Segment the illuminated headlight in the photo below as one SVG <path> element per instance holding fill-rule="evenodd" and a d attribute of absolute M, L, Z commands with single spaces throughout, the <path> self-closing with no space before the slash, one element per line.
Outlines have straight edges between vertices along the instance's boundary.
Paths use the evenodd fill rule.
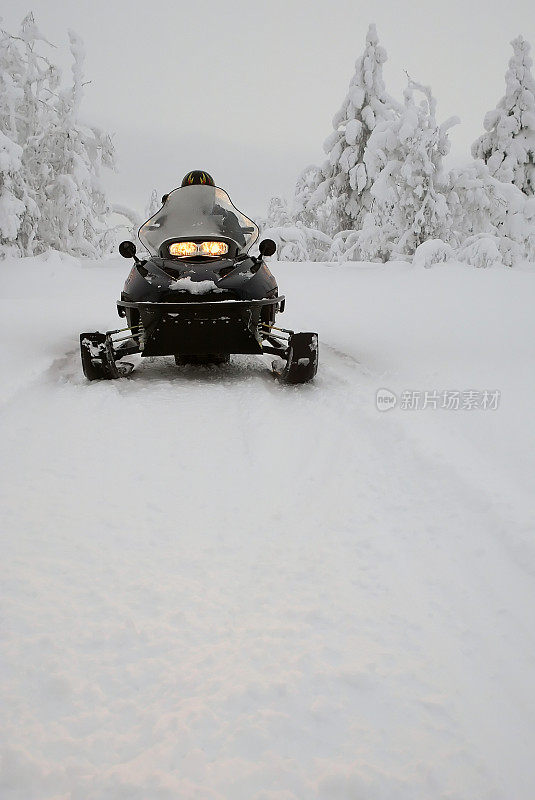
<path fill-rule="evenodd" d="M 205 241 L 200 244 L 200 253 L 203 255 L 219 257 L 227 253 L 228 251 L 228 246 L 226 243 L 218 241 Z"/>
<path fill-rule="evenodd" d="M 178 242 L 170 245 L 169 250 L 170 255 L 179 257 L 192 256 L 197 254 L 197 244 L 193 242 Z"/>
<path fill-rule="evenodd" d="M 206 256 L 213 257 L 220 257 L 224 255 L 228 252 L 228 244 L 218 241 L 205 241 L 200 243 L 190 242 L 177 242 L 170 245 L 169 250 L 170 255 L 176 257 Z"/>

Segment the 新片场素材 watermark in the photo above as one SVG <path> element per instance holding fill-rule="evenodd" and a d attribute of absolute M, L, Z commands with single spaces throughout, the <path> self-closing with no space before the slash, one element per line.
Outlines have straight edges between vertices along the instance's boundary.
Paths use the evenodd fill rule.
<path fill-rule="evenodd" d="M 496 410 L 499 406 L 501 394 L 500 390 L 450 390 L 404 390 L 397 395 L 389 389 L 381 388 L 376 391 L 376 406 L 379 411 L 386 411 L 398 407 L 402 410 L 422 410 L 431 409 L 454 410 Z"/>

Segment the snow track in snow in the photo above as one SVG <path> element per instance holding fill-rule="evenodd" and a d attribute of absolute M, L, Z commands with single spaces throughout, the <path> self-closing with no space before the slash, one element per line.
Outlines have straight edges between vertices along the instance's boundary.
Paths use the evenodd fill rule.
<path fill-rule="evenodd" d="M 62 797 L 87 800 L 199 798 L 277 800 L 390 797 L 401 800 L 440 797 L 529 800 L 535 789 L 531 767 L 535 609 L 531 550 L 523 533 L 533 521 L 525 505 L 510 506 L 468 479 L 465 466 L 426 446 L 420 433 L 401 412 L 377 413 L 373 393 L 384 382 L 352 352 L 343 352 L 334 329 L 320 339 L 320 371 L 313 385 L 281 386 L 269 373 L 269 359 L 242 356 L 221 367 L 176 367 L 172 359 L 143 360 L 130 377 L 111 382 L 86 383 L 73 350 L 55 359 L 4 406 L 0 416 L 5 457 L 0 491 L 3 514 L 3 722 L 1 795 L 8 800 Z M 524 542 L 524 558 L 512 557 L 511 538 Z"/>

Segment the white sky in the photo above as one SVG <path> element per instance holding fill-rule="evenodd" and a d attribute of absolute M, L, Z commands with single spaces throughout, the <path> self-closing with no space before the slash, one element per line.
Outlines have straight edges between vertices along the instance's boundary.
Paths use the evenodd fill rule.
<path fill-rule="evenodd" d="M 112 200 L 143 210 L 153 186 L 162 194 L 178 185 L 185 171 L 205 168 L 228 190 L 236 205 L 252 215 L 264 212 L 271 194 L 292 194 L 296 176 L 306 164 L 322 160 L 322 142 L 331 130 L 331 118 L 344 98 L 356 59 L 363 51 L 368 23 L 375 22 L 388 58 L 384 72 L 388 92 L 401 99 L 406 70 L 418 81 L 431 85 L 438 102 L 438 118 L 460 115 L 462 124 L 451 131 L 453 157 L 458 161 L 468 156 L 471 142 L 481 133 L 483 116 L 502 97 L 511 39 L 521 33 L 535 46 L 535 14 L 532 0 L 509 0 L 498 5 L 490 0 L 385 0 L 371 4 L 356 0 L 338 0 L 318 3 L 311 0 L 272 0 L 266 3 L 242 0 L 161 0 L 157 2 L 37 0 L 25 10 L 17 0 L 4 0 L 2 10 L 3 26 L 13 31 L 31 8 L 44 35 L 59 48 L 54 54 L 60 63 L 67 64 L 67 28 L 73 28 L 83 37 L 87 54 L 84 117 L 114 132 L 120 170 L 109 182 Z"/>

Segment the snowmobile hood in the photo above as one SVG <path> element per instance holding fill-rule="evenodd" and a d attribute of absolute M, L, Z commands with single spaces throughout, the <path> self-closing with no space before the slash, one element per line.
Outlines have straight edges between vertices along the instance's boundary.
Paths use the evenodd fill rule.
<path fill-rule="evenodd" d="M 138 234 L 139 239 L 152 255 L 166 257 L 161 246 L 172 241 L 190 239 L 226 239 L 235 243 L 241 252 L 247 252 L 259 235 L 259 230 L 255 223 L 240 212 L 232 203 L 227 193 L 219 188 L 206 185 L 192 185 L 176 189 L 169 194 L 162 208 L 140 227 Z"/>

